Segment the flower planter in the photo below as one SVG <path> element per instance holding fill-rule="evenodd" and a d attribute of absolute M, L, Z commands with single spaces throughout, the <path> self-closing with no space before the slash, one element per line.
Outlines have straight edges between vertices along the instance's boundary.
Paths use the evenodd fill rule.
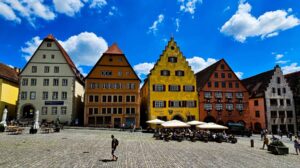
<path fill-rule="evenodd" d="M 269 151 L 274 154 L 282 155 L 290 153 L 289 152 L 289 148 L 284 146 L 280 146 L 268 145 L 268 151 Z"/>

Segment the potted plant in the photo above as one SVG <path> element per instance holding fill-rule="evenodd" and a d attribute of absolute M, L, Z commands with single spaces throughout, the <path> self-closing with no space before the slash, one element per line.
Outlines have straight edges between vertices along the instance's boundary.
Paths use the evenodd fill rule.
<path fill-rule="evenodd" d="M 5 130 L 5 128 L 3 124 L 0 124 L 0 132 L 4 132 Z"/>
<path fill-rule="evenodd" d="M 280 140 L 275 140 L 269 144 L 268 147 L 268 151 L 269 151 L 274 154 L 282 155 L 290 153 L 289 152 L 289 148 L 284 145 Z"/>

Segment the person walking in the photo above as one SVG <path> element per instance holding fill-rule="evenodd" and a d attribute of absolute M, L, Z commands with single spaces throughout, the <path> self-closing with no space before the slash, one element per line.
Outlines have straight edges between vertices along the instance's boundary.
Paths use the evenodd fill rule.
<path fill-rule="evenodd" d="M 266 133 L 264 136 L 263 146 L 262 148 L 263 150 L 266 144 L 266 147 L 269 143 L 269 138 L 268 140 Z"/>
<path fill-rule="evenodd" d="M 300 151 L 299 147 L 300 149 L 300 145 L 297 139 L 295 139 L 294 142 L 294 146 L 297 156 L 298 154 L 299 149 Z"/>
<path fill-rule="evenodd" d="M 116 160 L 115 161 L 118 159 L 117 155 L 116 157 L 114 153 L 119 143 L 118 140 L 113 136 L 115 135 L 111 135 L 112 141 L 112 160 Z"/>

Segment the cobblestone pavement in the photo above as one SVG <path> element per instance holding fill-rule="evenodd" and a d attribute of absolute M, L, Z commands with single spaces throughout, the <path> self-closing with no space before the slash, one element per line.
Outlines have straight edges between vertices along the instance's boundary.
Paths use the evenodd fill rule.
<path fill-rule="evenodd" d="M 259 136 L 254 136 L 255 148 L 250 148 L 250 138 L 238 138 L 238 144 L 221 143 L 221 144 L 210 142 L 209 143 L 184 141 L 182 142 L 166 142 L 152 139 L 152 134 L 100 130 L 70 129 L 64 129 L 61 133 L 39 134 L 31 135 L 27 133 L 20 135 L 8 135 L 5 133 L 0 133 L 0 168 L 9 168 L 20 167 L 24 168 L 31 167 L 56 167 L 74 167 L 78 168 L 85 167 L 99 167 L 150 168 L 151 167 L 160 168 L 198 167 L 196 168 L 208 167 L 212 168 L 217 167 L 232 167 L 236 168 L 247 167 L 253 167 L 257 168 L 266 167 L 278 167 L 282 168 L 289 167 L 299 167 L 300 163 L 300 155 L 295 155 L 293 144 L 284 138 L 285 145 L 289 146 L 290 154 L 283 156 L 279 156 L 268 153 L 267 150 L 261 150 L 262 143 Z M 119 145 L 115 154 L 119 157 L 118 161 L 109 161 L 111 158 L 111 133 L 119 140 Z"/>

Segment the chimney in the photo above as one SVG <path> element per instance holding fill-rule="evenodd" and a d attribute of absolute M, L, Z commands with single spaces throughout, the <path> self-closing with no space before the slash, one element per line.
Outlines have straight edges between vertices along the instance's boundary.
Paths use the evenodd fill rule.
<path fill-rule="evenodd" d="M 20 68 L 14 67 L 15 73 L 16 71 L 19 75 L 20 71 Z"/>

